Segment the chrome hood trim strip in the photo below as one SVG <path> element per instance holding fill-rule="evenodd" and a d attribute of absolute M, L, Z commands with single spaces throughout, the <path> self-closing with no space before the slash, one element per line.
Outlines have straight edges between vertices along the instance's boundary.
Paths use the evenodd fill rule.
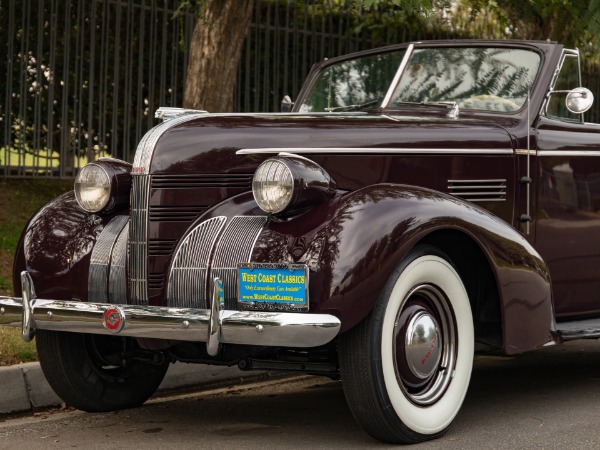
<path fill-rule="evenodd" d="M 131 175 L 147 175 L 150 171 L 150 165 L 154 150 L 159 139 L 165 133 L 171 128 L 194 119 L 204 114 L 202 112 L 197 114 L 188 114 L 169 120 L 158 125 L 149 130 L 142 138 L 136 150 Z"/>
<path fill-rule="evenodd" d="M 304 154 L 370 154 L 374 155 L 379 154 L 416 154 L 414 155 L 427 154 L 458 155 L 467 154 L 498 155 L 514 155 L 513 148 L 487 149 L 454 149 L 432 148 L 358 148 L 332 147 L 296 148 L 287 148 L 263 148 L 241 149 L 236 152 L 237 155 L 258 154 L 277 154 L 281 153 Z"/>

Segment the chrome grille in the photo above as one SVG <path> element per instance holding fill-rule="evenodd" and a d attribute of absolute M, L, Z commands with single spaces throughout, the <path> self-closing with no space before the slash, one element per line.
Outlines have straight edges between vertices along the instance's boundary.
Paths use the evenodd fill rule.
<path fill-rule="evenodd" d="M 150 175 L 134 175 L 132 182 L 132 193 L 131 216 L 129 234 L 130 270 L 130 287 L 131 303 L 137 305 L 144 305 L 148 304 L 147 282 L 147 236 L 148 232 L 147 209 L 149 193 Z"/>
<path fill-rule="evenodd" d="M 113 269 L 111 260 L 113 253 L 118 252 L 118 239 L 122 232 L 128 221 L 128 216 L 117 216 L 112 219 L 104 228 L 98 237 L 95 245 L 92 251 L 88 277 L 88 302 L 107 302 L 107 295 L 109 272 L 109 267 L 112 274 Z M 124 275 L 124 266 L 123 268 L 123 277 Z"/>
<path fill-rule="evenodd" d="M 177 241 L 175 240 L 151 240 L 148 244 L 148 252 L 149 256 L 170 256 L 173 252 L 175 248 Z"/>
<path fill-rule="evenodd" d="M 172 206 L 153 206 L 150 210 L 149 217 L 150 221 L 163 222 L 191 222 L 203 213 L 208 209 L 206 206 L 184 206 L 174 205 Z M 155 183 L 153 183 L 153 187 L 155 187 Z"/>
<path fill-rule="evenodd" d="M 222 188 L 237 188 L 250 189 L 253 174 L 210 174 L 192 175 L 186 174 L 184 175 L 155 175 L 153 178 L 153 188 L 164 189 L 180 189 L 203 188 L 209 188 L 213 187 Z"/>
<path fill-rule="evenodd" d="M 257 238 L 268 219 L 264 216 L 236 216 L 231 221 L 223 233 L 217 244 L 212 262 L 209 281 L 219 276 L 223 283 L 225 299 L 225 307 L 229 309 L 237 309 L 237 264 L 241 262 L 250 262 L 251 254 Z"/>
<path fill-rule="evenodd" d="M 133 179 L 129 234 L 129 251 L 130 255 L 129 264 L 131 304 L 144 305 L 148 304 L 147 265 L 148 211 L 149 190 L 151 181 L 150 172 L 150 166 L 156 145 L 160 137 L 168 130 L 178 125 L 195 119 L 199 115 L 193 114 L 180 117 L 161 123 L 147 132 L 140 142 L 136 150 L 132 171 Z"/>
<path fill-rule="evenodd" d="M 127 246 L 129 223 L 126 223 L 125 226 L 120 233 L 113 249 L 109 275 L 108 298 L 109 303 L 126 303 L 127 292 L 126 275 L 127 251 Z"/>
<path fill-rule="evenodd" d="M 194 228 L 191 233 L 186 236 L 179 247 L 174 258 L 168 282 L 167 293 L 167 305 L 173 307 L 201 307 L 206 308 L 206 276 L 210 261 L 211 252 L 226 222 L 226 217 L 220 216 L 203 222 Z"/>
<path fill-rule="evenodd" d="M 506 201 L 506 179 L 483 179 L 481 180 L 448 180 L 448 185 L 449 193 L 468 201 L 475 202 Z"/>

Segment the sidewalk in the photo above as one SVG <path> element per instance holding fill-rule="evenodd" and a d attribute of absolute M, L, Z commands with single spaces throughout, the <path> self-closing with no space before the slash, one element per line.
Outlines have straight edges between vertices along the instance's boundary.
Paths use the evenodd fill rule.
<path fill-rule="evenodd" d="M 42 408 L 61 405 L 62 401 L 53 391 L 48 384 L 38 363 L 27 363 L 12 366 L 0 367 L 0 414 L 32 411 L 38 408 Z M 203 389 L 221 386 L 240 384 L 246 382 L 265 380 L 274 376 L 268 372 L 250 371 L 241 371 L 236 366 L 232 367 L 212 366 L 197 364 L 176 363 L 171 365 L 155 396 L 195 389 Z"/>

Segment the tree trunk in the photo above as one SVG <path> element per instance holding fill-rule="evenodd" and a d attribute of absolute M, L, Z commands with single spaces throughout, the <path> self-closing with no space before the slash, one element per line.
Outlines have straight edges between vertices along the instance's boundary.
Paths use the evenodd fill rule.
<path fill-rule="evenodd" d="M 197 19 L 189 51 L 189 61 L 185 86 L 183 107 L 206 110 L 210 112 L 232 112 L 234 108 L 234 93 L 239 59 L 253 12 L 254 0 L 207 0 L 202 17 Z"/>

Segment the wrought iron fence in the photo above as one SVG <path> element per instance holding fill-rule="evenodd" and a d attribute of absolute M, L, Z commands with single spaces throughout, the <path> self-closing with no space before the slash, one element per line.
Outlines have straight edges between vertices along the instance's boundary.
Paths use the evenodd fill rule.
<path fill-rule="evenodd" d="M 193 16 L 173 19 L 174 1 L 112 0 L 21 0 L 0 3 L 0 39 L 6 43 L 5 75 L 0 81 L 0 91 L 5 95 L 0 107 L 0 174 L 16 176 L 35 175 L 68 177 L 89 160 L 108 153 L 117 158 L 131 159 L 137 143 L 143 134 L 154 122 L 153 111 L 157 105 L 175 105 L 180 102 L 187 54 L 185 50 L 193 28 Z"/>
<path fill-rule="evenodd" d="M 19 176 L 72 177 L 82 165 L 104 154 L 131 161 L 137 144 L 145 132 L 156 123 L 152 113 L 160 106 L 181 106 L 189 44 L 195 20 L 191 14 L 173 15 L 178 6 L 178 0 L 10 0 L 0 3 L 0 59 L 3 64 L 0 80 L 0 176 Z M 382 17 L 372 16 L 369 22 L 359 20 L 350 2 L 319 0 L 304 2 L 293 0 L 256 0 L 254 15 L 238 70 L 238 83 L 236 87 L 236 111 L 277 111 L 283 94 L 295 95 L 313 63 L 324 58 L 386 44 L 430 38 L 464 37 L 486 31 L 467 27 L 427 27 L 409 20 L 403 27 L 381 25 L 395 12 L 386 11 Z"/>

